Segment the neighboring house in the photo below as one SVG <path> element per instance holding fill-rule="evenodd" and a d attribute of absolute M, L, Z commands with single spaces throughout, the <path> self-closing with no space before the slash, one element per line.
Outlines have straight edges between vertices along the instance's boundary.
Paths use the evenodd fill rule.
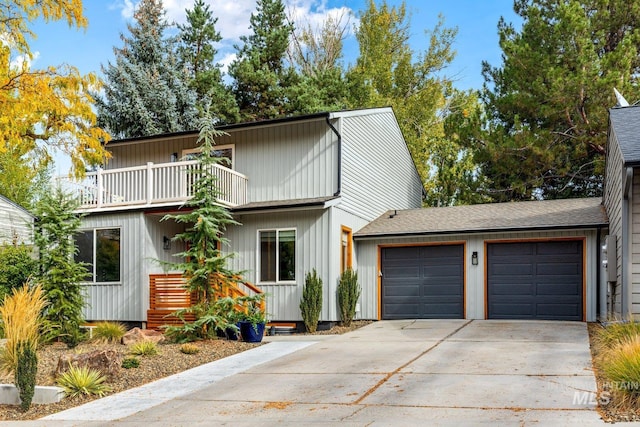
<path fill-rule="evenodd" d="M 34 217 L 31 213 L 21 206 L 5 197 L 0 194 L 0 244 L 33 244 L 33 229 Z"/>
<path fill-rule="evenodd" d="M 236 253 L 229 267 L 244 272 L 244 278 L 267 293 L 267 312 L 274 321 L 301 321 L 299 306 L 306 273 L 315 268 L 324 283 L 322 321 L 340 321 L 336 298 L 336 289 L 341 272 L 349 266 L 358 267 L 353 253 L 352 234 L 389 209 L 420 208 L 422 199 L 422 184 L 391 108 L 326 113 L 219 127 L 228 134 L 217 139 L 217 149 L 230 161 L 216 169 L 223 195 L 219 201 L 230 208 L 234 216 L 242 225 L 228 228 L 225 236 L 231 243 L 224 251 Z M 185 248 L 170 239 L 184 229 L 184 225 L 161 220 L 165 214 L 178 212 L 190 193 L 192 177 L 186 172 L 197 163 L 197 131 L 151 137 L 112 141 L 107 145 L 112 157 L 105 169 L 92 173 L 81 183 L 70 183 L 84 201 L 80 212 L 86 213 L 78 237 L 79 259 L 92 264 L 93 276 L 87 287 L 89 302 L 84 316 L 89 320 L 115 320 L 141 323 L 146 322 L 150 299 L 149 289 L 150 277 L 165 273 L 155 260 L 170 261 Z M 367 304 L 360 305 L 358 317 L 376 318 L 375 299 L 367 296 Z"/>
<path fill-rule="evenodd" d="M 608 268 L 613 267 L 608 278 L 608 289 L 609 297 L 608 313 L 610 317 L 626 317 L 630 314 L 634 316 L 640 315 L 640 106 L 630 106 L 610 109 L 610 114 L 604 197 L 604 204 L 609 215 L 611 243 L 607 249 L 608 261 Z"/>

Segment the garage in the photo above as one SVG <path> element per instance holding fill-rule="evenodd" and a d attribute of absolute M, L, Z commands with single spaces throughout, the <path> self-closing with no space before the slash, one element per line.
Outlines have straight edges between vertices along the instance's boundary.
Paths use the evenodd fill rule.
<path fill-rule="evenodd" d="M 563 240 L 561 241 L 543 241 L 492 243 L 487 243 L 487 318 L 492 319 L 534 319 L 583 321 L 583 240 Z"/>
<path fill-rule="evenodd" d="M 421 319 L 444 318 L 464 318 L 464 244 L 454 245 L 411 246 L 403 247 L 381 247 L 381 261 L 382 319 Z"/>

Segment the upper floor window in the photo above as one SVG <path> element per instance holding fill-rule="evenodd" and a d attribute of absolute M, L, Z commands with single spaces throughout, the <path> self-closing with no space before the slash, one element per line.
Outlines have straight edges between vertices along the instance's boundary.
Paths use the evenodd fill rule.
<path fill-rule="evenodd" d="M 287 283 L 295 282 L 295 263 L 296 229 L 273 229 L 271 230 L 258 230 L 259 248 L 258 254 L 259 276 L 258 281 L 264 283 L 264 282 L 279 283 Z"/>
<path fill-rule="evenodd" d="M 215 146 L 213 151 L 213 155 L 222 159 L 220 165 L 226 167 L 230 169 L 234 169 L 234 159 L 235 145 L 231 144 L 229 145 L 225 145 Z M 193 160 L 197 159 L 201 152 L 201 148 L 193 148 L 191 149 L 186 149 L 182 151 L 182 160 Z"/>
<path fill-rule="evenodd" d="M 89 264 L 87 268 L 90 275 L 86 278 L 85 282 L 100 283 L 112 283 L 121 281 L 121 232 L 120 228 L 105 228 L 101 229 L 83 230 L 74 236 L 76 244 L 78 248 L 78 252 L 75 256 L 76 261 Z"/>

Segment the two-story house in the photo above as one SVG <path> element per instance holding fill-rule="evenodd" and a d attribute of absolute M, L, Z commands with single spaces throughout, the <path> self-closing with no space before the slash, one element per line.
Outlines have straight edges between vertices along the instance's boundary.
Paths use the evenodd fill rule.
<path fill-rule="evenodd" d="M 301 321 L 299 306 L 306 273 L 315 268 L 324 283 L 322 321 L 340 321 L 336 293 L 339 276 L 347 267 L 357 268 L 352 239 L 353 233 L 389 209 L 420 208 L 423 186 L 391 108 L 375 109 L 324 113 L 219 127 L 227 134 L 216 140 L 217 150 L 229 161 L 216 169 L 222 194 L 220 203 L 229 207 L 240 225 L 227 229 L 226 237 L 231 244 L 224 251 L 236 253 L 229 267 L 243 272 L 246 280 L 256 285 L 267 294 L 267 311 L 273 321 Z M 113 320 L 145 324 L 150 303 L 150 281 L 167 273 L 156 260 L 170 261 L 185 248 L 171 239 L 185 227 L 172 221 L 160 221 L 165 214 L 179 211 L 190 196 L 190 170 L 196 163 L 198 133 L 196 131 L 113 141 L 107 145 L 112 157 L 104 169 L 91 173 L 80 183 L 70 183 L 82 199 L 82 229 L 77 238 L 80 259 L 92 265 L 92 278 L 86 285 L 88 300 L 85 317 L 88 321 Z M 376 297 L 371 295 L 362 299 L 373 303 L 361 304 L 357 315 L 361 318 L 377 318 Z M 377 290 L 364 288 L 363 295 Z"/>

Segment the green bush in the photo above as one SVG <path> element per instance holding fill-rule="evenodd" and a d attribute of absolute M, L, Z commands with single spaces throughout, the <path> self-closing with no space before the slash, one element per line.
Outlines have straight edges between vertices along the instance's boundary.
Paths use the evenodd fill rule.
<path fill-rule="evenodd" d="M 312 271 L 307 273 L 300 306 L 301 314 L 307 331 L 312 333 L 316 331 L 322 307 L 322 290 L 323 284 L 322 279 L 318 277 L 315 268 Z"/>
<path fill-rule="evenodd" d="M 340 311 L 343 325 L 349 327 L 355 315 L 356 307 L 361 291 L 360 285 L 358 283 L 357 272 L 348 267 L 342 274 L 338 285 L 337 294 Z"/>
<path fill-rule="evenodd" d="M 138 358 L 136 357 L 125 357 L 122 362 L 121 367 L 125 369 L 137 368 L 140 366 L 140 362 Z"/>
<path fill-rule="evenodd" d="M 126 326 L 121 323 L 117 322 L 111 322 L 106 321 L 102 322 L 97 322 L 93 330 L 93 339 L 100 341 L 112 343 L 118 343 L 126 332 L 127 331 Z"/>
<path fill-rule="evenodd" d="M 4 300 L 5 296 L 26 283 L 36 270 L 37 266 L 37 262 L 34 258 L 32 249 L 24 245 L 0 245 L 0 303 Z"/>
<path fill-rule="evenodd" d="M 57 380 L 57 384 L 62 388 L 67 396 L 72 397 L 76 397 L 82 395 L 95 395 L 100 397 L 111 391 L 111 387 L 106 382 L 106 377 L 99 371 L 91 369 L 85 366 L 83 367 L 70 366 L 68 371 L 64 372 Z"/>
<path fill-rule="evenodd" d="M 179 310 L 173 313 L 173 314 L 184 322 L 178 325 L 168 325 L 163 327 L 166 336 L 171 340 L 175 342 L 182 343 L 208 339 L 213 339 L 217 337 L 217 331 L 224 331 L 228 328 L 236 328 L 235 324 L 239 319 L 239 314 L 235 306 L 240 304 L 238 298 L 226 297 L 219 298 L 210 303 L 203 302 L 188 308 Z M 185 314 L 193 314 L 197 320 L 191 322 L 185 321 Z"/>
<path fill-rule="evenodd" d="M 18 389 L 21 402 L 20 406 L 23 411 L 27 411 L 31 404 L 35 392 L 37 368 L 37 358 L 36 349 L 28 343 L 24 342 L 20 342 L 18 346 L 18 362 L 15 374 L 15 384 Z"/>
<path fill-rule="evenodd" d="M 158 349 L 156 343 L 152 341 L 148 340 L 144 340 L 135 343 L 131 345 L 130 350 L 131 354 L 139 356 L 150 356 L 158 354 Z"/>

